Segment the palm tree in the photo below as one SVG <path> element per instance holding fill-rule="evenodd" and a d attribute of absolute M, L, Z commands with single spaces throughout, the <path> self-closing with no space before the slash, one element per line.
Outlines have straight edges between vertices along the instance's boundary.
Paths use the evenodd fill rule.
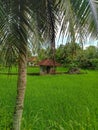
<path fill-rule="evenodd" d="M 16 53 L 17 51 L 18 57 L 18 76 L 17 87 L 17 91 L 16 104 L 14 112 L 13 126 L 13 130 L 20 130 L 21 122 L 23 107 L 25 91 L 26 83 L 26 75 L 27 57 L 27 52 L 28 34 L 28 30 L 31 29 L 30 22 L 30 15 L 29 10 L 27 5 L 30 4 L 24 0 L 13 1 L 13 2 L 9 0 L 10 1 L 7 1 L 3 0 L 5 1 L 0 1 L 2 5 L 2 10 L 0 10 L 2 15 L 4 15 L 3 21 L 0 27 L 0 28 L 2 32 L 2 37 L 1 37 L 3 45 L 5 49 L 4 48 L 5 52 L 6 50 L 5 57 L 7 56 L 7 58 L 10 57 Z M 2 20 L 2 17 L 0 17 L 0 20 Z"/>
<path fill-rule="evenodd" d="M 9 0 L 9 1 L 4 0 L 0 0 L 0 22 L 0 31 L 1 29 L 0 35 L 2 32 L 1 38 L 1 42 L 3 46 L 4 57 L 7 58 L 7 59 L 12 57 L 13 55 L 18 54 L 18 75 L 17 88 L 16 105 L 14 110 L 13 123 L 13 130 L 20 130 L 21 126 L 22 113 L 23 111 L 24 98 L 26 86 L 26 74 L 27 58 L 27 54 L 28 42 L 31 34 L 33 34 L 33 38 L 40 38 L 42 35 L 42 39 L 45 36 L 48 29 L 46 29 L 47 25 L 47 15 L 50 13 L 47 13 L 47 1 L 45 0 L 43 0 L 37 3 L 37 1 L 33 0 L 31 4 L 31 0 L 25 1 L 27 0 L 17 0 L 13 1 Z M 43 34 L 43 27 L 44 29 L 45 30 Z M 11 65 L 9 64 L 8 64 L 9 66 Z"/>
<path fill-rule="evenodd" d="M 56 11 L 55 13 L 56 9 L 55 11 L 56 1 L 55 0 L 51 1 L 52 0 L 46 0 L 46 4 L 47 14 L 47 20 L 48 34 L 50 44 L 51 48 L 51 57 L 53 60 L 53 64 L 54 62 L 53 67 L 53 73 L 55 73 L 55 40 L 56 26 L 56 21 L 57 23 L 56 19 L 57 15 L 56 17 Z"/>
<path fill-rule="evenodd" d="M 6 36 L 4 38 L 4 47 L 6 51 L 7 56 L 11 57 L 11 55 L 13 55 L 16 51 L 19 54 L 18 59 L 18 76 L 17 87 L 17 91 L 16 104 L 14 112 L 13 126 L 13 130 L 19 130 L 21 125 L 21 121 L 23 108 L 24 97 L 25 93 L 26 81 L 26 74 L 27 56 L 27 43 L 28 29 L 30 25 L 30 23 L 28 23 L 29 18 L 28 17 L 29 14 L 28 13 L 26 10 L 26 1 L 22 0 L 20 2 L 20 0 L 18 1 L 13 1 L 15 2 L 7 1 L 9 2 L 3 1 L 3 6 L 4 10 L 7 15 L 7 16 L 4 17 L 7 19 L 4 23 L 4 25 L 3 29 L 4 33 L 7 32 Z"/>
<path fill-rule="evenodd" d="M 54 57 L 55 51 L 55 42 L 56 28 L 56 24 L 58 24 L 58 20 L 60 22 L 62 27 L 61 30 L 63 33 L 67 32 L 67 36 L 68 34 L 74 41 L 75 39 L 76 32 L 80 26 L 84 27 L 87 26 L 87 30 L 91 32 L 95 32 L 95 26 L 92 26 L 92 23 L 95 23 L 96 26 L 98 24 L 96 17 L 94 9 L 93 6 L 98 4 L 97 3 L 92 5 L 92 1 L 90 0 L 87 1 L 83 0 L 78 0 L 74 3 L 73 0 L 61 0 L 63 1 L 57 0 L 27 0 L 13 0 L 15 1 L 10 0 L 6 1 L 7 0 L 0 0 L 0 44 L 2 43 L 5 52 L 5 57 L 8 57 L 7 58 L 16 54 L 17 55 L 18 53 L 18 72 L 17 91 L 16 104 L 14 112 L 13 126 L 13 130 L 20 130 L 21 126 L 21 123 L 23 108 L 26 85 L 26 76 L 27 56 L 27 50 L 29 42 L 30 37 L 31 39 L 31 34 L 34 39 L 38 38 L 39 40 L 37 40 L 39 43 L 40 38 L 43 39 L 47 40 L 48 39 L 51 44 L 51 47 L 53 51 L 53 58 L 55 61 Z M 93 15 L 95 19 L 91 21 L 90 16 Z M 69 30 L 66 30 L 66 26 L 67 28 Z M 71 14 L 69 17 L 69 13 Z M 88 19 L 90 19 L 89 23 Z"/>

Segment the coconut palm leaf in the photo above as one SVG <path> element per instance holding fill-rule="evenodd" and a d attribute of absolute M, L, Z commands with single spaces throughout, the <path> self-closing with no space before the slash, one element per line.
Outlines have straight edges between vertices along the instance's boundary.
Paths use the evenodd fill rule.
<path fill-rule="evenodd" d="M 63 0 L 61 1 L 60 2 L 60 6 L 62 14 L 61 21 L 62 21 L 61 28 L 61 33 L 65 34 L 63 35 L 69 38 L 68 39 L 68 40 L 71 39 L 77 40 L 82 38 L 86 36 L 87 38 L 90 35 L 94 37 L 98 36 L 97 35 L 97 31 L 98 19 L 97 21 L 98 14 L 97 16 L 98 12 L 97 13 L 98 9 L 98 2 L 93 0 L 77 0 L 76 2 L 72 0 Z M 79 36 L 80 31 L 81 29 L 81 33 Z M 79 38 L 80 36 L 81 38 Z"/>
<path fill-rule="evenodd" d="M 85 28 L 87 28 L 85 29 L 89 31 L 87 32 L 94 34 L 96 38 L 96 36 L 98 28 L 98 19 L 97 21 L 98 14 L 97 16 L 98 12 L 98 3 L 94 0 L 82 0 L 81 4 L 80 1 L 81 0 L 77 0 L 77 2 L 76 3 L 71 0 L 73 6 L 74 12 L 75 12 L 77 17 L 79 20 L 79 24 L 83 26 Z"/>

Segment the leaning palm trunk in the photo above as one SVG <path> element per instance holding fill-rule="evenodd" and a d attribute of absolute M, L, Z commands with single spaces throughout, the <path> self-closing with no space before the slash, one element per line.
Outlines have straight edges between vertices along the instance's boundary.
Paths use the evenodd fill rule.
<path fill-rule="evenodd" d="M 53 12 L 54 4 L 54 2 L 50 0 L 47 0 L 47 19 L 49 28 L 49 32 L 48 33 L 51 47 L 51 53 L 52 53 L 51 57 L 53 61 L 53 72 L 51 73 L 55 73 L 55 16 Z"/>
<path fill-rule="evenodd" d="M 21 122 L 23 110 L 24 103 L 24 99 L 26 86 L 26 70 L 27 60 L 26 55 L 20 53 L 19 59 L 18 74 L 17 90 L 16 104 L 14 112 L 13 126 L 13 130 L 20 130 L 21 126 Z"/>

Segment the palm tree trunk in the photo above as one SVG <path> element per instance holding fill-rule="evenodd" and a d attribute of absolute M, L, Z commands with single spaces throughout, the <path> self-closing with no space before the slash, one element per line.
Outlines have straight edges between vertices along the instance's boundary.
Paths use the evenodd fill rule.
<path fill-rule="evenodd" d="M 51 47 L 51 51 L 52 55 L 50 56 L 52 56 L 53 64 L 53 72 L 51 73 L 55 74 L 55 17 L 53 11 L 52 13 L 53 7 L 53 1 L 49 0 L 47 0 L 47 18 L 49 29 L 49 35 Z"/>
<path fill-rule="evenodd" d="M 13 130 L 20 130 L 21 126 L 22 114 L 23 112 L 24 100 L 26 85 L 26 72 L 27 60 L 27 56 L 23 54 L 20 53 L 19 59 L 18 74 L 17 89 L 16 105 L 15 108 L 14 113 L 13 126 Z"/>
<path fill-rule="evenodd" d="M 52 42 L 51 40 L 51 44 L 52 48 L 51 46 L 52 54 L 53 66 L 53 72 L 51 73 L 55 74 L 55 39 L 54 37 Z"/>

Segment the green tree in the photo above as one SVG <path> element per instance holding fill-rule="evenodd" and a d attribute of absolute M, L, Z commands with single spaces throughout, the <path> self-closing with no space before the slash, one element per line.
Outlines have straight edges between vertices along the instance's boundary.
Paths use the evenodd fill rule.
<path fill-rule="evenodd" d="M 72 43 L 66 43 L 66 45 L 61 45 L 59 46 L 61 47 L 57 48 L 56 53 L 56 57 L 57 61 L 64 65 L 70 64 L 70 63 L 74 62 L 77 56 L 80 52 L 82 50 L 79 44 L 75 43 L 74 44 L 74 48 L 75 46 L 74 54 L 73 52 L 73 48 L 74 50 L 73 45 Z"/>
<path fill-rule="evenodd" d="M 87 47 L 85 51 L 86 55 L 87 58 L 90 59 L 98 58 L 98 48 L 94 46 L 90 46 L 88 47 Z"/>

